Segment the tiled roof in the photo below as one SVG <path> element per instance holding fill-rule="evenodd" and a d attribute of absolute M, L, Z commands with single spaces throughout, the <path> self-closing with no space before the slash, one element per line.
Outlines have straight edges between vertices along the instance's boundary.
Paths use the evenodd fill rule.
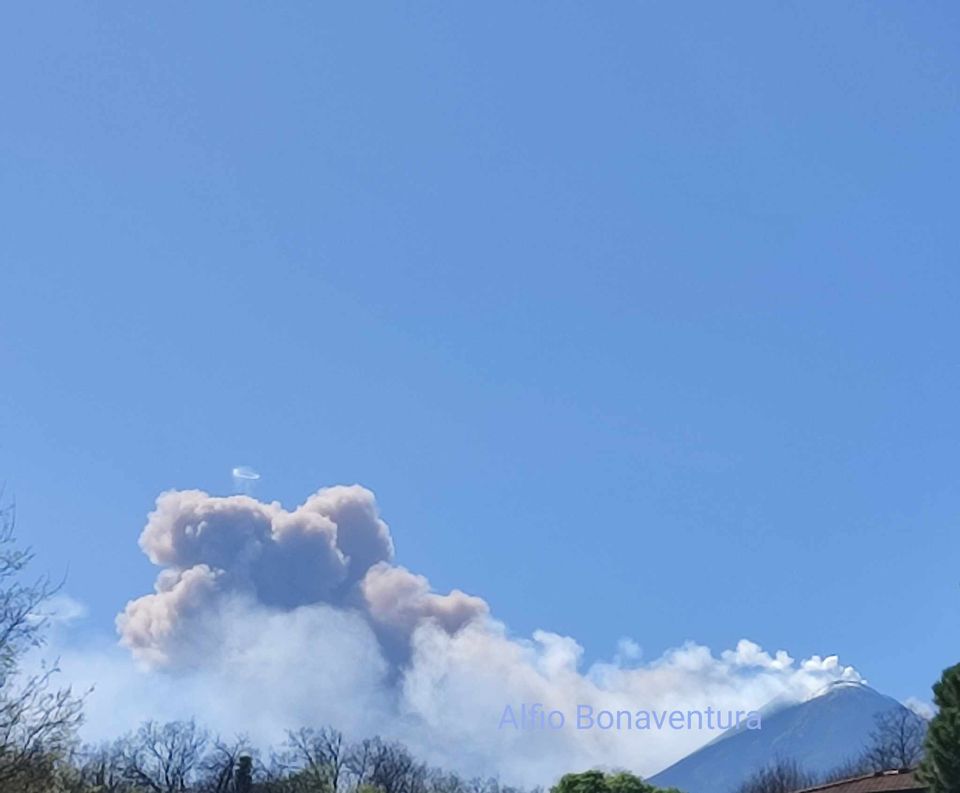
<path fill-rule="evenodd" d="M 897 793 L 901 791 L 913 791 L 922 790 L 927 787 L 916 778 L 915 770 L 892 770 L 819 785 L 806 789 L 799 793 Z"/>

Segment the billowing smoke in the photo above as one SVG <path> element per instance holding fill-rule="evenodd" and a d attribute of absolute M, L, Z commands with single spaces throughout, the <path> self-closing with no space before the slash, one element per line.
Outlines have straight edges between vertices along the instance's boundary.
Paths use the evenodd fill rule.
<path fill-rule="evenodd" d="M 583 667 L 581 646 L 572 638 L 538 630 L 529 638 L 513 636 L 481 599 L 456 590 L 446 594 L 433 592 L 427 579 L 395 564 L 392 538 L 370 491 L 357 485 L 321 489 L 293 511 L 243 495 L 217 498 L 201 491 L 172 491 L 160 495 L 139 540 L 144 552 L 160 569 L 155 592 L 131 601 L 116 620 L 122 641 L 140 663 L 136 671 L 108 652 L 94 661 L 73 658 L 98 670 L 112 669 L 90 704 L 94 732 L 101 712 L 113 727 L 141 691 L 166 716 L 196 715 L 226 733 L 243 731 L 262 741 L 275 741 L 285 728 L 329 723 L 356 737 L 375 733 L 402 740 L 427 760 L 467 773 L 500 774 L 508 782 L 547 784 L 560 772 L 594 766 L 621 767 L 649 775 L 717 735 L 708 731 L 500 730 L 504 707 L 536 702 L 572 715 L 579 703 L 610 710 L 756 709 L 776 698 L 803 699 L 836 679 L 860 679 L 833 656 L 796 662 L 783 650 L 771 655 L 747 639 L 718 654 L 692 642 L 645 663 L 634 640 L 623 640 L 613 660 Z"/>
<path fill-rule="evenodd" d="M 456 590 L 444 596 L 431 592 L 428 580 L 392 563 L 394 550 L 387 524 L 379 517 L 372 492 L 357 485 L 323 488 L 290 513 L 276 503 L 265 504 L 247 496 L 213 497 L 202 491 L 170 491 L 160 496 L 139 541 L 151 561 L 164 568 L 158 576 L 155 593 L 130 602 L 117 621 L 122 641 L 138 657 L 160 667 L 188 667 L 207 660 L 224 639 L 220 630 L 223 607 L 243 600 L 281 612 L 326 603 L 361 615 L 380 639 L 382 652 L 396 664 L 409 658 L 411 637 L 419 626 L 430 623 L 453 635 L 471 621 L 488 615 L 485 602 Z"/>

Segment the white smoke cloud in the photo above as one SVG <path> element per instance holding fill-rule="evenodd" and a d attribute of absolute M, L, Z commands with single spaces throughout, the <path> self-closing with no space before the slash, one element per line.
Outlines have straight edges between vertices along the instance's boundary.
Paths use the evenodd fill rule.
<path fill-rule="evenodd" d="M 914 713 L 924 719 L 929 720 L 933 718 L 937 713 L 937 709 L 933 703 L 929 701 L 915 697 L 909 697 L 902 703 Z"/>
<path fill-rule="evenodd" d="M 784 650 L 771 654 L 746 639 L 718 655 L 693 641 L 642 664 L 640 644 L 626 637 L 611 660 L 583 668 L 583 649 L 574 639 L 546 631 L 519 638 L 492 616 L 484 600 L 456 590 L 447 594 L 433 592 L 427 579 L 395 564 L 392 539 L 369 490 L 356 486 L 323 488 L 292 511 L 245 496 L 215 497 L 197 490 L 162 493 L 141 536 L 141 547 L 160 570 L 154 592 L 130 602 L 116 621 L 123 645 L 133 653 L 136 665 L 114 650 L 62 652 L 62 666 L 78 684 L 98 683 L 89 703 L 89 737 L 106 737 L 148 715 L 165 719 L 193 715 L 223 733 L 245 732 L 261 743 L 277 742 L 287 727 L 330 724 L 355 737 L 377 734 L 401 740 L 430 762 L 469 774 L 500 774 L 504 780 L 527 785 L 550 783 L 559 773 L 598 766 L 627 768 L 649 776 L 717 735 L 713 731 L 603 731 L 498 729 L 505 706 L 536 702 L 571 716 L 581 703 L 608 710 L 758 709 L 775 698 L 804 699 L 834 680 L 858 680 L 858 672 L 831 656 L 794 661 Z"/>

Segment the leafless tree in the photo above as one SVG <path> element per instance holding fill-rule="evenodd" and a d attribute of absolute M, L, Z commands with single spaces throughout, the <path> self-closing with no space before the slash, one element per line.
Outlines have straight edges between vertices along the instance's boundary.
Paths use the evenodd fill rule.
<path fill-rule="evenodd" d="M 271 753 L 267 762 L 258 764 L 257 771 L 258 780 L 257 793 L 301 793 L 304 787 L 291 777 L 289 762 L 290 762 L 289 753 Z"/>
<path fill-rule="evenodd" d="M 796 761 L 788 759 L 779 759 L 756 772 L 737 788 L 737 793 L 793 793 L 816 783 L 816 779 L 801 768 Z"/>
<path fill-rule="evenodd" d="M 479 777 L 475 777 L 468 781 L 467 786 L 469 793 L 500 793 L 501 787 L 499 780 L 495 777 L 489 777 L 485 778 Z"/>
<path fill-rule="evenodd" d="M 417 761 L 404 746 L 398 743 L 388 743 L 380 742 L 376 748 L 368 783 L 384 793 L 421 793 L 425 788 L 427 769 L 425 764 Z"/>
<path fill-rule="evenodd" d="M 187 790 L 201 768 L 201 764 L 208 741 L 207 734 L 191 720 L 158 724 L 152 721 L 144 723 L 136 733 L 123 741 L 123 773 L 125 779 L 147 789 L 153 793 L 181 793 Z"/>
<path fill-rule="evenodd" d="M 383 793 L 421 793 L 427 789 L 431 774 L 426 765 L 417 761 L 402 744 L 384 741 L 378 737 L 363 740 L 352 746 L 347 754 L 345 767 L 349 772 L 356 788 L 367 787 L 375 788 Z"/>
<path fill-rule="evenodd" d="M 839 781 L 872 774 L 875 769 L 862 755 L 849 759 L 820 776 L 819 783 L 827 783 Z"/>
<path fill-rule="evenodd" d="M 123 745 L 120 740 L 95 746 L 84 746 L 73 759 L 73 763 L 79 770 L 79 777 L 82 783 L 101 793 L 125 793 L 130 790 L 130 783 L 124 778 L 124 768 Z"/>
<path fill-rule="evenodd" d="M 863 755 L 864 764 L 874 771 L 911 768 L 916 767 L 923 755 L 923 745 L 927 727 L 927 721 L 904 706 L 892 710 L 879 713 L 875 719 L 875 726 L 870 735 L 870 741 Z"/>
<path fill-rule="evenodd" d="M 341 732 L 328 727 L 318 729 L 308 728 L 288 732 L 286 747 L 290 765 L 298 771 L 298 778 L 303 786 L 311 791 L 324 791 L 328 793 L 340 793 L 344 783 L 344 778 L 348 760 L 348 749 Z"/>
<path fill-rule="evenodd" d="M 0 508 L 0 789 L 18 789 L 27 792 L 44 774 L 48 774 L 58 758 L 68 749 L 81 718 L 81 701 L 73 696 L 70 689 L 54 689 L 51 680 L 58 670 L 54 663 L 34 674 L 24 674 L 19 665 L 25 652 L 42 645 L 47 621 L 43 614 L 43 605 L 58 589 L 45 577 L 32 582 L 23 580 L 24 572 L 34 556 L 15 544 L 13 507 Z"/>
<path fill-rule="evenodd" d="M 471 793 L 473 786 L 465 782 L 461 777 L 456 774 L 443 771 L 436 769 L 432 769 L 427 773 L 426 783 L 427 789 L 432 793 Z"/>
<path fill-rule="evenodd" d="M 352 745 L 349 750 L 346 757 L 345 768 L 353 778 L 354 784 L 357 788 L 367 784 L 373 767 L 374 758 L 378 751 L 380 740 L 376 739 L 364 739 Z"/>
<path fill-rule="evenodd" d="M 242 766 L 244 757 L 249 758 L 248 762 L 252 761 L 254 754 L 246 737 L 239 736 L 230 742 L 218 737 L 212 741 L 210 748 L 200 763 L 201 782 L 198 786 L 202 793 L 238 793 L 238 773 Z"/>

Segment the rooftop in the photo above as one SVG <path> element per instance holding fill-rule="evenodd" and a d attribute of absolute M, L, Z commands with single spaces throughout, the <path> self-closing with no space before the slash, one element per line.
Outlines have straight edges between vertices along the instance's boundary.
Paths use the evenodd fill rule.
<path fill-rule="evenodd" d="M 916 778 L 915 770 L 907 769 L 878 772 L 873 774 L 822 784 L 805 789 L 799 793 L 867 793 L 897 793 L 901 791 L 913 791 L 925 789 L 925 785 Z"/>

